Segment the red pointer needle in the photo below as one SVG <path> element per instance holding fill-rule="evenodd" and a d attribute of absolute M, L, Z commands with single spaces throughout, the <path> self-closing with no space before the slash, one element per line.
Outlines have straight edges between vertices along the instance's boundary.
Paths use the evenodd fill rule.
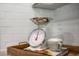
<path fill-rule="evenodd" d="M 35 40 L 37 40 L 39 32 L 39 29 L 37 35 L 37 36 Z"/>

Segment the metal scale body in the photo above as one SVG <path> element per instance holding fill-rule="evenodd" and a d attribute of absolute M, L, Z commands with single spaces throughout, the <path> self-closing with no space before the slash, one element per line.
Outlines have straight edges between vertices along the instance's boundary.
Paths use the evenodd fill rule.
<path fill-rule="evenodd" d="M 47 17 L 34 17 L 36 18 L 32 18 L 32 22 L 34 22 L 38 27 L 38 28 L 33 30 L 30 35 L 29 38 L 28 42 L 30 45 L 31 46 L 26 49 L 34 50 L 32 51 L 37 50 L 42 50 L 47 48 L 46 45 L 46 33 L 44 28 L 47 24 L 49 21 Z"/>

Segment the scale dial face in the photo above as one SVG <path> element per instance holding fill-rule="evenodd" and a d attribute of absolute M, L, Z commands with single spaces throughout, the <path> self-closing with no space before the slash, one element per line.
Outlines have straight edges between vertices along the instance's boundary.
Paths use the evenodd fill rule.
<path fill-rule="evenodd" d="M 33 30 L 33 31 L 30 36 L 29 39 L 29 44 L 34 47 L 40 46 L 43 42 L 45 38 L 45 32 L 41 29 L 37 29 Z"/>

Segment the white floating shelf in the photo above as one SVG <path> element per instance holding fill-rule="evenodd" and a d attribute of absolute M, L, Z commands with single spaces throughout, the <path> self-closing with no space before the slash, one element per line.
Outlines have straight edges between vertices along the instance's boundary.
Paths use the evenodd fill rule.
<path fill-rule="evenodd" d="M 69 4 L 71 3 L 35 3 L 31 6 L 34 8 L 40 8 L 45 9 L 56 10 L 56 9 Z"/>

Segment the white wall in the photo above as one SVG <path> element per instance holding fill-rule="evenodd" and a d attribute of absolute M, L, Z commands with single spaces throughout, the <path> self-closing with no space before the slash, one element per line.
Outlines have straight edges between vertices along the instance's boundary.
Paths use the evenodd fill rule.
<path fill-rule="evenodd" d="M 4 50 L 2 49 L 4 49 L 8 46 L 13 45 L 15 45 L 19 42 L 23 41 L 27 41 L 28 37 L 28 36 L 30 32 L 34 27 L 33 25 L 34 25 L 30 20 L 30 18 L 34 17 L 34 12 L 32 8 L 31 7 L 32 4 L 18 4 L 12 3 L 14 4 L 9 4 L 5 3 L 7 4 L 3 3 L 5 4 L 0 4 L 0 46 L 1 44 L 0 49 Z"/>
<path fill-rule="evenodd" d="M 59 8 L 56 10 L 54 11 L 54 20 L 53 20 L 53 24 L 52 24 L 53 26 L 52 26 L 52 30 L 51 31 L 52 32 L 52 35 L 53 37 L 60 37 L 60 38 L 64 39 L 64 44 L 74 44 L 74 45 L 79 45 L 79 4 L 70 4 L 63 7 Z M 51 27 L 51 26 L 50 27 Z M 51 29 L 51 28 L 50 29 Z"/>
<path fill-rule="evenodd" d="M 39 16 L 50 16 L 51 15 L 51 11 L 47 10 L 38 9 L 37 11 L 37 9 L 33 9 L 32 6 L 32 4 L 30 3 L 25 3 L 27 4 L 23 3 L 23 4 L 18 3 L 20 4 L 15 3 L 11 4 L 12 3 L 9 4 L 5 3 L 7 4 L 3 3 L 5 4 L 0 4 L 0 49 L 2 50 L 6 50 L 4 49 L 8 46 L 15 45 L 22 41 L 27 41 L 28 37 L 29 36 L 31 31 L 36 28 L 36 24 L 35 26 L 30 20 L 32 17 Z"/>

